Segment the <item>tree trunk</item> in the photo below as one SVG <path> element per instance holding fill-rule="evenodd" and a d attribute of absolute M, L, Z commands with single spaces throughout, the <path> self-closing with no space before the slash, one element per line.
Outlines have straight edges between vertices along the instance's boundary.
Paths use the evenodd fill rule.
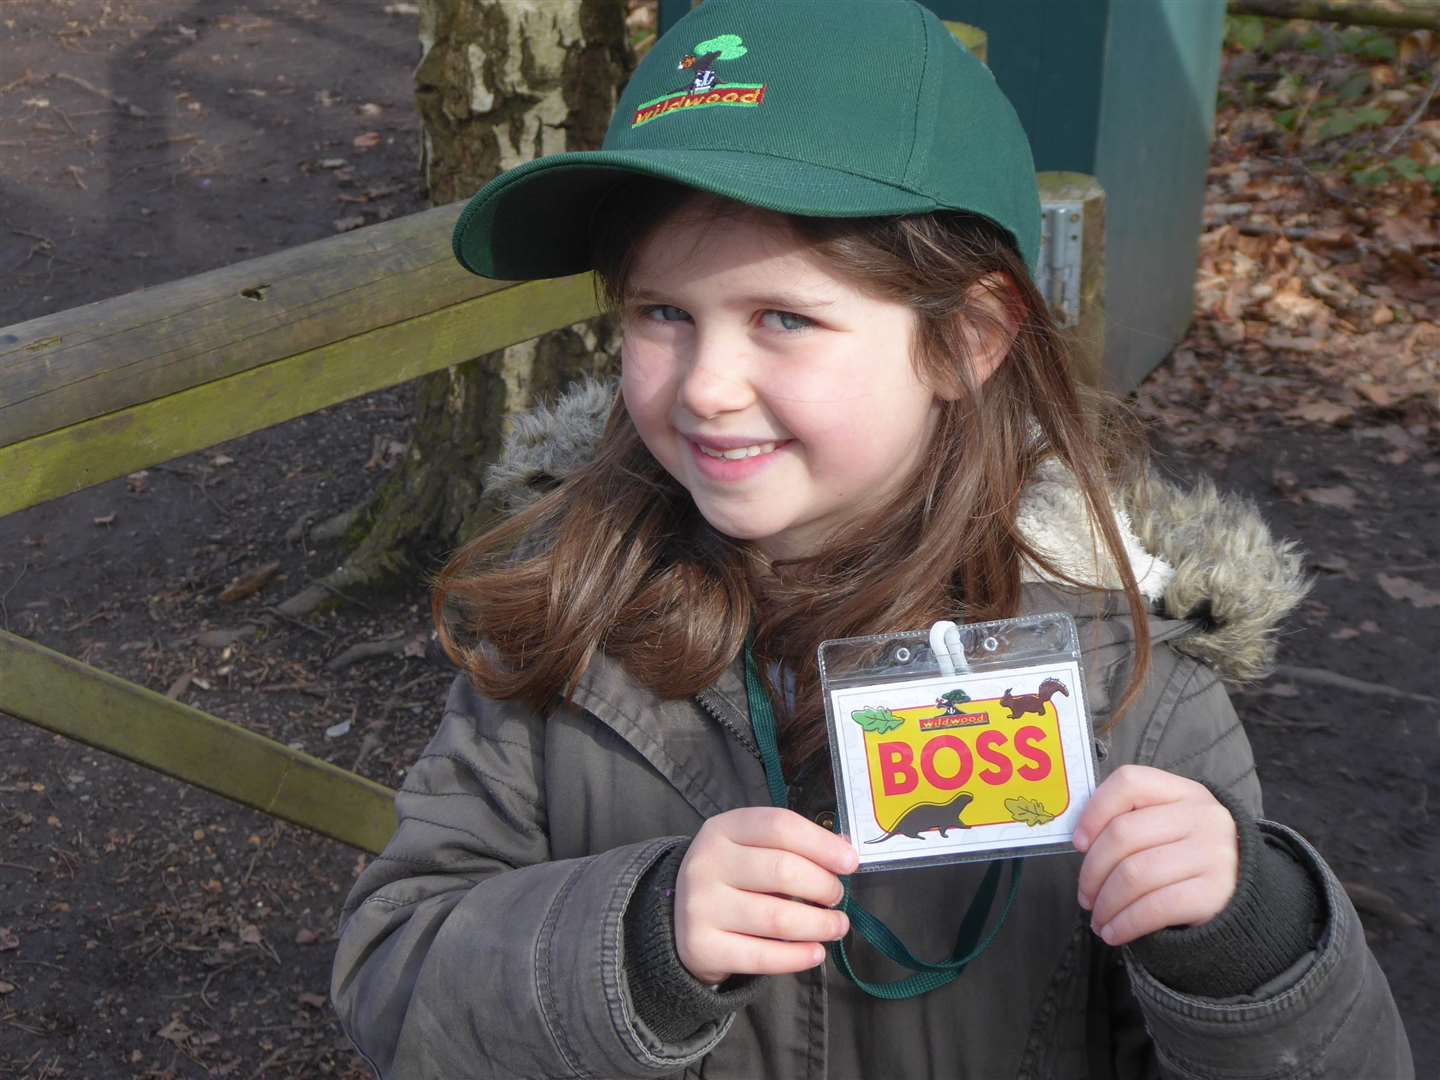
<path fill-rule="evenodd" d="M 424 53 L 416 72 L 417 98 L 424 130 L 421 164 L 432 204 L 440 205 L 468 197 L 493 176 L 529 159 L 554 152 L 598 148 L 633 60 L 626 38 L 623 0 L 421 0 L 420 32 Z M 444 552 L 470 537 L 491 519 L 483 497 L 483 473 L 499 451 L 506 415 L 525 408 L 582 374 L 613 369 L 618 344 L 607 320 L 597 319 L 483 356 L 420 380 L 410 450 L 347 529 L 353 549 L 340 567 L 281 606 L 288 614 L 300 614 L 348 593 L 414 586 Z"/>

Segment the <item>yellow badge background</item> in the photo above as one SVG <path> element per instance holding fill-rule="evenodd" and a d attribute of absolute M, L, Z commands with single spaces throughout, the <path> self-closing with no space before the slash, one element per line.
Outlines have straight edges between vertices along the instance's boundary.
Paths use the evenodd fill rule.
<path fill-rule="evenodd" d="M 894 715 L 904 721 L 903 726 L 884 734 L 865 732 L 864 739 L 876 823 L 883 831 L 892 831 L 906 810 L 923 803 L 946 804 L 962 789 L 974 796 L 960 816 L 969 827 L 1014 823 L 1015 817 L 1005 805 L 1006 798 L 1022 797 L 1039 801 L 1048 813 L 1058 817 L 1069 807 L 1070 793 L 1055 703 L 1047 701 L 1043 717 L 1032 712 L 1012 720 L 1009 709 L 994 698 L 967 702 L 957 708 L 964 714 L 986 714 L 990 723 L 922 732 L 919 721 L 947 714 L 945 709 L 933 706 L 892 710 Z M 969 746 L 974 763 L 973 773 L 961 789 L 938 788 L 929 783 L 919 768 L 922 747 L 932 738 L 945 734 L 957 736 Z M 907 743 L 912 749 L 919 785 L 912 791 L 902 795 L 886 796 L 878 747 L 891 742 Z M 992 767 L 976 751 L 975 741 L 981 732 L 999 730 L 1007 736 L 1005 746 L 993 749 L 1010 760 L 1015 771 L 1003 786 L 993 786 L 978 778 L 981 771 Z M 1029 781 L 1019 776 L 1019 768 L 1033 763 L 1014 748 L 1015 732 L 1027 726 L 1040 727 L 1045 733 L 1044 739 L 1031 744 L 1043 749 L 1051 761 L 1051 772 L 1041 781 Z M 953 775 L 959 766 L 954 751 L 942 750 L 937 755 L 937 766 L 945 775 Z"/>

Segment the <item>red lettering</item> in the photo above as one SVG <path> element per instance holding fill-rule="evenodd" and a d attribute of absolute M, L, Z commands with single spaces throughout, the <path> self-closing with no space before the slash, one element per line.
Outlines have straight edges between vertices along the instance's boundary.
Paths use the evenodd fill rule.
<path fill-rule="evenodd" d="M 918 776 L 913 764 L 913 750 L 908 744 L 901 742 L 886 742 L 878 745 L 877 750 L 879 757 L 883 792 L 888 796 L 909 794 L 918 787 Z"/>
<path fill-rule="evenodd" d="M 1019 729 L 1015 734 L 1015 746 L 1020 755 L 1033 764 L 1019 767 L 1018 772 L 1021 777 L 1030 781 L 1039 781 L 1049 776 L 1052 770 L 1052 760 L 1050 755 L 1035 745 L 1045 740 L 1046 732 L 1038 726 L 1029 725 Z"/>
<path fill-rule="evenodd" d="M 1002 750 L 1007 741 L 1006 734 L 998 729 L 982 732 L 976 739 L 976 749 L 978 756 L 992 767 L 979 771 L 978 778 L 982 781 L 993 786 L 999 786 L 1010 780 L 1013 772 L 1013 765 L 1009 757 Z"/>
<path fill-rule="evenodd" d="M 958 737 L 953 735 L 940 735 L 928 741 L 921 752 L 921 769 L 929 783 L 942 790 L 956 790 L 962 788 L 969 779 L 973 769 L 973 759 L 968 745 Z M 950 748 L 959 758 L 959 769 L 950 776 L 943 775 L 936 769 L 935 758 L 939 751 Z"/>

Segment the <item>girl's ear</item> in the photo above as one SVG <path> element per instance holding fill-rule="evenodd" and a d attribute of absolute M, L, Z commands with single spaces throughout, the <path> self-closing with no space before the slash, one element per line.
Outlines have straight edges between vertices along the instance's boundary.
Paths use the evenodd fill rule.
<path fill-rule="evenodd" d="M 1022 300 L 1009 275 L 1002 273 L 985 274 L 967 290 L 967 301 L 963 311 L 955 316 L 977 387 L 984 384 L 1009 354 L 1019 329 Z M 941 397 L 954 401 L 960 394 L 941 393 Z"/>

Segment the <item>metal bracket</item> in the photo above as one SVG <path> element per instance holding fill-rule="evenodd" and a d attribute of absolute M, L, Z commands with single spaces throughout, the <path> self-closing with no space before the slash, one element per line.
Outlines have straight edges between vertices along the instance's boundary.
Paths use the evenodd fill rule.
<path fill-rule="evenodd" d="M 1083 202 L 1068 200 L 1042 203 L 1041 249 L 1036 283 L 1061 327 L 1070 328 L 1078 325 L 1080 320 L 1080 301 L 1083 248 Z"/>

